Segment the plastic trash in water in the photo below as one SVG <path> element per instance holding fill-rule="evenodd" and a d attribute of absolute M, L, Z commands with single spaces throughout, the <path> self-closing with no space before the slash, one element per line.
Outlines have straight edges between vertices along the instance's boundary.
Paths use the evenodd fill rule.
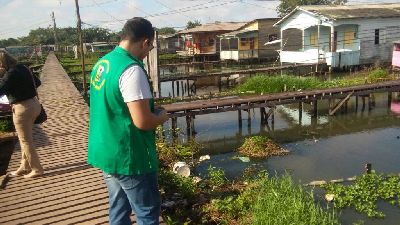
<path fill-rule="evenodd" d="M 190 169 L 188 165 L 184 162 L 176 162 L 173 167 L 173 172 L 184 177 L 189 177 L 190 175 Z"/>
<path fill-rule="evenodd" d="M 208 155 L 202 155 L 204 156 L 200 156 L 199 161 L 200 162 L 207 160 L 211 159 L 210 158 L 210 156 Z"/>
<path fill-rule="evenodd" d="M 250 162 L 250 158 L 248 157 L 238 157 L 238 159 L 239 159 L 243 162 L 247 162 L 245 163 Z"/>

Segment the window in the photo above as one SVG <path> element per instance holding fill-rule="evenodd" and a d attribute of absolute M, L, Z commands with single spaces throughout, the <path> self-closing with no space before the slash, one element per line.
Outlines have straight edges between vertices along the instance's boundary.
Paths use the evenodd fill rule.
<path fill-rule="evenodd" d="M 345 46 L 352 45 L 353 43 L 354 38 L 355 36 L 355 32 L 351 30 L 347 30 L 349 31 L 345 31 L 344 36 L 344 44 Z"/>
<path fill-rule="evenodd" d="M 310 46 L 313 47 L 317 47 L 318 45 L 317 40 L 318 42 L 317 32 L 312 32 L 310 35 Z"/>
<path fill-rule="evenodd" d="M 228 51 L 230 50 L 229 45 L 230 39 L 221 39 L 221 51 Z"/>
<path fill-rule="evenodd" d="M 272 34 L 268 35 L 268 40 L 269 42 L 274 41 L 278 39 L 278 35 L 276 34 Z"/>
<path fill-rule="evenodd" d="M 400 51 L 400 44 L 395 44 L 394 49 L 394 51 Z"/>
<path fill-rule="evenodd" d="M 238 39 L 236 38 L 231 38 L 230 40 L 229 38 L 229 42 L 230 50 L 238 50 Z"/>
<path fill-rule="evenodd" d="M 214 46 L 215 42 L 213 38 L 209 38 L 208 44 L 210 45 L 208 46 Z"/>
<path fill-rule="evenodd" d="M 246 46 L 247 44 L 247 38 L 240 38 L 241 46 Z"/>
<path fill-rule="evenodd" d="M 375 29 L 375 39 L 374 37 L 375 41 L 374 40 L 375 45 L 381 44 L 380 43 L 380 33 L 379 29 Z"/>

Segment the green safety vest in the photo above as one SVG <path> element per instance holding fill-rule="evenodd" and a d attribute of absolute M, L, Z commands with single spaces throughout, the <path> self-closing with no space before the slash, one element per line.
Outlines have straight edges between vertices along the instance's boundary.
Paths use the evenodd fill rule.
<path fill-rule="evenodd" d="M 131 65 L 137 64 L 145 71 L 143 62 L 130 55 L 126 50 L 118 46 L 111 52 L 106 55 L 97 62 L 93 68 L 90 81 L 90 114 L 89 129 L 88 152 L 88 163 L 110 174 L 133 175 L 143 174 L 156 171 L 158 170 L 158 161 L 156 152 L 155 137 L 155 130 L 144 131 L 136 127 L 133 122 L 127 105 L 123 100 L 119 87 L 119 79 L 123 72 Z M 150 98 L 150 110 L 154 113 L 154 100 Z"/>

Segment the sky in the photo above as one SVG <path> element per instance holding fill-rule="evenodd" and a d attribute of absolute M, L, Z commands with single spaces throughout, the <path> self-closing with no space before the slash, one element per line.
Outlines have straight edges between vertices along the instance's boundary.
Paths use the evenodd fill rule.
<path fill-rule="evenodd" d="M 266 18 L 277 17 L 276 8 L 279 4 L 279 0 L 164 0 L 79 0 L 81 19 L 83 23 L 83 27 L 100 27 L 109 29 L 113 31 L 120 31 L 125 21 L 130 18 L 137 16 L 144 17 L 152 22 L 155 27 L 174 27 L 179 30 L 184 28 L 188 20 L 198 20 L 202 23 L 211 23 L 217 21 L 228 21 L 241 22 L 250 21 L 257 18 Z M 76 9 L 74 0 L 0 0 L 0 22 L 0 39 L 15 38 L 26 36 L 31 29 L 48 27 L 53 26 L 51 14 L 54 11 L 57 27 L 61 27 L 76 26 Z M 348 0 L 348 4 L 394 3 L 400 3 L 400 0 Z"/>

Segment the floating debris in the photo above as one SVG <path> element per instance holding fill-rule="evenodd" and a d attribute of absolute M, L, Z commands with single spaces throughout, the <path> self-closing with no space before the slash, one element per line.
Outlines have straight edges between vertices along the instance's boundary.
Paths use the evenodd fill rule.
<path fill-rule="evenodd" d="M 239 159 L 243 162 L 248 163 L 246 162 L 250 162 L 250 158 L 248 157 L 238 157 L 238 159 Z"/>
<path fill-rule="evenodd" d="M 205 156 L 200 156 L 199 161 L 200 162 L 207 160 L 211 159 L 210 158 L 210 156 L 208 155 L 203 155 Z"/>

